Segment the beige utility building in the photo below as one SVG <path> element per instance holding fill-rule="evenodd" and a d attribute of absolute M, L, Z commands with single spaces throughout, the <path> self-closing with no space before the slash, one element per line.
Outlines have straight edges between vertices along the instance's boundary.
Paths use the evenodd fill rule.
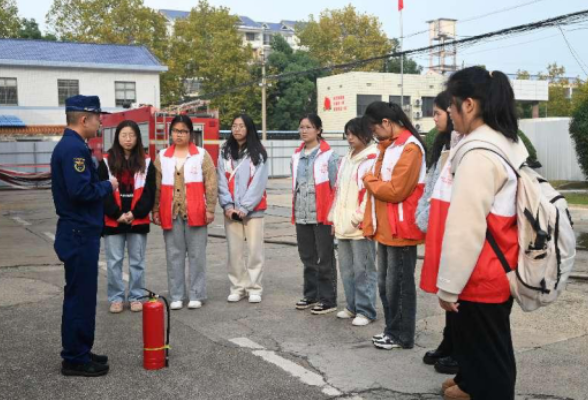
<path fill-rule="evenodd" d="M 339 132 L 343 130 L 345 123 L 355 117 L 363 115 L 368 105 L 375 101 L 384 101 L 400 104 L 401 92 L 401 74 L 364 72 L 352 72 L 317 79 L 317 97 L 318 113 L 323 122 L 323 127 L 325 131 Z M 437 94 L 444 89 L 447 76 L 441 75 L 434 72 L 429 72 L 422 75 L 404 75 L 404 109 L 416 128 L 421 132 L 427 132 L 434 128 L 433 113 L 433 101 Z M 518 80 L 511 80 L 517 100 L 536 104 L 540 101 L 548 101 L 548 83 L 544 81 Z"/>

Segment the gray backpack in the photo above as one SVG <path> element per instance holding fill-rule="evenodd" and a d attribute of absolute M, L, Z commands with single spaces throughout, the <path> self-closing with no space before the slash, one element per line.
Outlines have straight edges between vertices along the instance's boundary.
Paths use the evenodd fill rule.
<path fill-rule="evenodd" d="M 512 269 L 491 233 L 487 231 L 486 238 L 498 257 L 508 277 L 512 295 L 524 311 L 532 311 L 553 303 L 564 290 L 573 268 L 576 255 L 576 239 L 573 229 L 573 224 L 566 199 L 551 186 L 547 180 L 525 164 L 517 168 L 513 167 L 508 160 L 497 147 L 482 145 L 467 150 L 481 149 L 492 151 L 503 159 L 512 169 L 517 177 L 517 199 L 516 203 L 519 250 L 518 265 Z"/>

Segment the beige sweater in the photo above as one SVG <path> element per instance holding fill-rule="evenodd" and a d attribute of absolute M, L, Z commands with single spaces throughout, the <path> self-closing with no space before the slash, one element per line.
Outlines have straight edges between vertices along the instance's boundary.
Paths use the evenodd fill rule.
<path fill-rule="evenodd" d="M 508 180 L 508 174 L 505 166 L 498 155 L 484 149 L 468 150 L 479 146 L 496 148 L 506 156 L 512 166 L 520 166 L 529 156 L 521 140 L 515 143 L 486 125 L 483 125 L 464 137 L 457 145 L 450 161 L 454 178 L 450 203 L 443 240 L 439 273 L 437 283 L 439 298 L 449 302 L 456 302 L 474 270 L 486 239 L 487 217 L 491 210 L 497 194 Z M 461 163 L 456 164 L 461 157 Z"/>
<path fill-rule="evenodd" d="M 358 227 L 363 220 L 368 196 L 366 192 L 360 205 L 359 201 L 359 194 L 360 190 L 364 189 L 363 182 L 363 176 L 357 176 L 361 165 L 363 173 L 370 171 L 375 159 L 369 161 L 368 156 L 377 154 L 377 148 L 375 144 L 372 144 L 353 157 L 351 150 L 342 161 L 342 165 L 339 170 L 337 180 L 336 196 L 329 217 L 329 221 L 332 221 L 335 228 L 335 235 L 338 239 L 355 240 L 364 239 L 363 231 Z"/>

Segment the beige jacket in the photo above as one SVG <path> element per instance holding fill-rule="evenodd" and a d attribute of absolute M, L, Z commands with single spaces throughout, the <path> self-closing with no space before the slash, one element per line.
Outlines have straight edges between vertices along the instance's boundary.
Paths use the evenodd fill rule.
<path fill-rule="evenodd" d="M 443 240 L 439 273 L 437 283 L 439 299 L 455 303 L 473 272 L 486 240 L 487 217 L 491 210 L 498 194 L 509 178 L 507 170 L 499 156 L 487 150 L 481 149 L 469 150 L 475 147 L 493 148 L 504 154 L 512 166 L 520 166 L 529 156 L 521 140 L 515 143 L 485 124 L 464 137 L 455 148 L 450 160 L 454 178 L 450 203 Z"/>
<path fill-rule="evenodd" d="M 339 239 L 355 240 L 364 239 L 363 231 L 358 227 L 363 220 L 368 197 L 363 184 L 363 176 L 366 172 L 370 171 L 378 151 L 376 145 L 372 144 L 356 155 L 352 157 L 352 150 L 342 159 L 337 178 L 336 196 L 329 215 L 329 221 L 332 221 L 335 228 L 335 236 Z M 364 192 L 363 199 L 360 204 L 359 199 L 360 191 Z M 368 159 L 371 154 L 372 158 Z"/>

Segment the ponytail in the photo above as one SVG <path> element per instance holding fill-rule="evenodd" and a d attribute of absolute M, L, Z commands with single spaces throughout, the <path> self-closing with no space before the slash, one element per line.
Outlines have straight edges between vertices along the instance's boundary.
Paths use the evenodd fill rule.
<path fill-rule="evenodd" d="M 478 100 L 482 114 L 481 117 L 488 126 L 515 142 L 518 142 L 518 125 L 514 92 L 507 76 L 503 73 L 499 71 L 489 72 L 481 67 L 469 67 L 454 73 L 450 78 L 447 84 L 447 89 L 456 100 L 456 104 L 460 105 L 465 99 L 470 98 Z"/>
<path fill-rule="evenodd" d="M 501 132 L 505 136 L 515 142 L 518 142 L 518 124 L 514 92 L 507 76 L 500 71 L 494 71 L 489 73 L 490 77 L 490 82 L 487 94 L 487 98 L 483 106 L 483 118 L 485 123 L 495 130 Z"/>
<path fill-rule="evenodd" d="M 386 103 L 382 101 L 377 101 L 370 104 L 367 108 L 363 117 L 368 126 L 382 123 L 383 119 L 387 119 L 395 123 L 408 130 L 421 144 L 424 150 L 426 147 L 420 135 L 404 112 L 398 104 L 390 102 Z"/>

